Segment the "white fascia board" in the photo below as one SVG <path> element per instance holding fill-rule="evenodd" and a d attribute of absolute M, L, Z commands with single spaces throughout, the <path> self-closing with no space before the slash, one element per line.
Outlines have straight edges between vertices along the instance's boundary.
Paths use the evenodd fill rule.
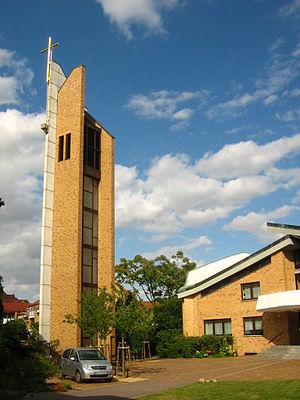
<path fill-rule="evenodd" d="M 267 229 L 272 232 L 280 233 L 284 235 L 289 235 L 300 236 L 300 227 L 295 225 L 278 224 L 269 222 L 267 222 Z"/>
<path fill-rule="evenodd" d="M 275 312 L 292 311 L 296 311 L 300 310 L 300 290 L 289 290 L 291 291 L 278 292 L 270 294 L 260 295 L 257 302 L 256 311 L 261 312 Z"/>
<path fill-rule="evenodd" d="M 241 271 L 254 264 L 282 249 L 289 245 L 293 245 L 294 243 L 291 237 L 287 236 L 284 240 L 281 240 L 273 245 L 267 246 L 264 251 L 259 251 L 250 256 L 245 260 L 238 263 L 226 271 L 215 276 L 203 283 L 198 286 L 193 287 L 189 289 L 182 287 L 183 291 L 178 294 L 178 298 L 182 298 L 193 295 L 206 289 Z"/>

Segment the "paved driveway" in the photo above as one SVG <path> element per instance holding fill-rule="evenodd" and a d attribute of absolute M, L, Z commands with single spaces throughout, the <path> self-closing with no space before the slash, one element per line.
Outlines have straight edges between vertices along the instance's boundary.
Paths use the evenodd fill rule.
<path fill-rule="evenodd" d="M 68 400 L 82 398 L 87 398 L 90 400 L 122 400 L 132 399 L 147 394 L 160 391 L 171 387 L 180 386 L 196 382 L 200 379 L 233 380 L 265 380 L 300 379 L 300 360 L 263 360 L 253 356 L 241 356 L 241 357 L 221 359 L 171 359 L 155 360 L 144 362 L 135 362 L 133 365 L 133 377 L 110 383 L 91 383 L 73 384 L 74 390 L 63 393 L 43 393 L 34 395 L 34 399 L 39 400 Z"/>

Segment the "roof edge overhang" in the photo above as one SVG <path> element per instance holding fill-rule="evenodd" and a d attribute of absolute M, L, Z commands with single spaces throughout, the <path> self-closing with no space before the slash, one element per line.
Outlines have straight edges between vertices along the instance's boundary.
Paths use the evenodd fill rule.
<path fill-rule="evenodd" d="M 256 311 L 261 312 L 273 312 L 296 311 L 300 311 L 300 290 L 289 290 L 291 291 L 276 292 L 271 294 L 261 295 L 258 298 L 257 302 Z"/>
<path fill-rule="evenodd" d="M 300 227 L 296 225 L 282 224 L 277 223 L 267 222 L 267 226 L 268 230 L 272 232 L 281 233 L 287 235 L 291 235 L 300 236 Z"/>
<path fill-rule="evenodd" d="M 193 295 L 202 291 L 239 272 L 262 260 L 278 251 L 279 251 L 290 245 L 294 245 L 297 239 L 290 235 L 288 235 L 274 242 L 262 249 L 254 253 L 245 259 L 231 266 L 225 270 L 211 277 L 206 280 L 192 286 L 188 287 L 185 286 L 180 289 L 178 293 L 178 298 L 182 298 Z"/>

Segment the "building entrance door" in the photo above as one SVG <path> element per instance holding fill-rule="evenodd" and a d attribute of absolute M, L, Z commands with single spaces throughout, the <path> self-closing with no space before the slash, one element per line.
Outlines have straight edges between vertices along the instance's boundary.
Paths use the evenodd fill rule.
<path fill-rule="evenodd" d="M 288 321 L 289 339 L 289 344 L 292 345 L 300 345 L 300 311 L 292 311 L 288 312 Z"/>

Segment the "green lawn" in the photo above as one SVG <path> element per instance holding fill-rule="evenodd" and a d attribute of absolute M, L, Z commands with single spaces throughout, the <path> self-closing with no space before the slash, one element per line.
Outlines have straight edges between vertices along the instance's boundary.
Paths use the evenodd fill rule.
<path fill-rule="evenodd" d="M 300 399 L 300 380 L 291 380 L 287 381 L 256 381 L 249 382 L 235 381 L 203 383 L 198 383 L 178 388 L 171 389 L 157 394 L 150 395 L 140 398 L 144 400 L 245 400 L 257 400 Z"/>

